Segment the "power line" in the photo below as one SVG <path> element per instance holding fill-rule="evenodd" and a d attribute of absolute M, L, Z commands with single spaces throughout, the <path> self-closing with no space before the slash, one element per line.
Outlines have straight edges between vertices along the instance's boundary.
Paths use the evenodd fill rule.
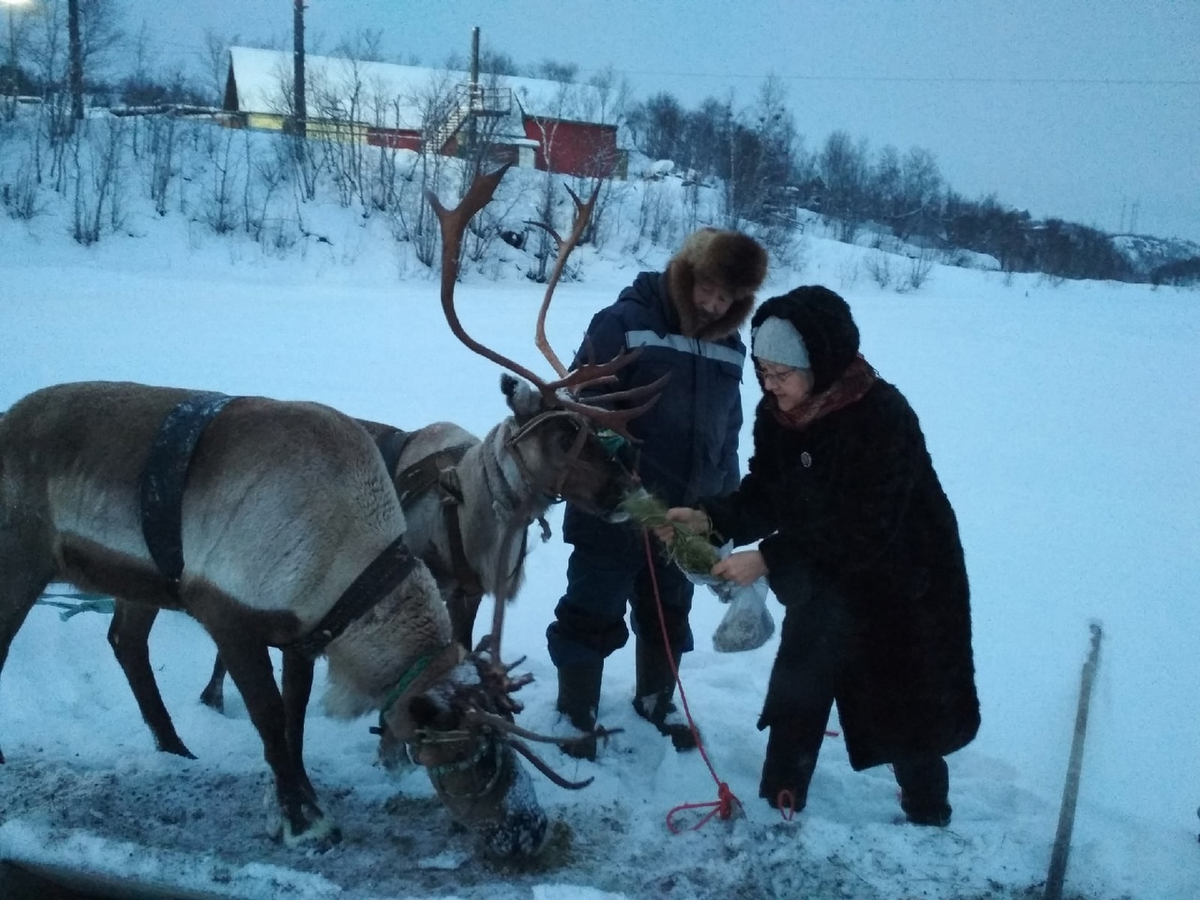
<path fill-rule="evenodd" d="M 1037 77 L 891 76 L 832 75 L 828 74 L 782 75 L 774 72 L 774 76 L 784 81 L 819 81 L 942 84 L 1037 84 L 1115 86 L 1119 85 L 1142 86 L 1164 86 L 1177 87 L 1200 86 L 1200 80 L 1174 79 L 1102 78 L 1049 78 Z M 625 75 L 763 81 L 771 75 L 765 74 L 678 72 L 624 70 Z"/>

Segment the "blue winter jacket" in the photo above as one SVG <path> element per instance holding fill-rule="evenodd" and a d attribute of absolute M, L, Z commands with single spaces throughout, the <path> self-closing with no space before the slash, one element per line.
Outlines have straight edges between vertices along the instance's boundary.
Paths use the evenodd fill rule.
<path fill-rule="evenodd" d="M 683 336 L 679 317 L 668 295 L 666 273 L 643 272 L 619 296 L 615 303 L 594 315 L 572 367 L 588 362 L 604 363 L 625 350 L 642 349 L 639 359 L 618 372 L 618 384 L 605 390 L 621 390 L 651 383 L 668 372 L 670 376 L 656 405 L 630 422 L 628 431 L 637 439 L 638 472 L 646 489 L 670 506 L 693 505 L 699 497 L 727 494 L 739 485 L 738 442 L 743 416 L 740 386 L 747 349 L 733 322 L 731 334 L 714 342 Z M 570 544 L 590 539 L 605 540 L 612 527 L 568 504 L 563 535 Z"/>

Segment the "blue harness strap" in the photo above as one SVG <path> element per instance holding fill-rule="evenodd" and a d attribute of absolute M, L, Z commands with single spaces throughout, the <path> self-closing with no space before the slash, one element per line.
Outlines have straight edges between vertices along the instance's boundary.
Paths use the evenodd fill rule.
<path fill-rule="evenodd" d="M 193 454 L 206 427 L 233 397 L 216 392 L 202 392 L 187 398 L 170 411 L 160 426 L 141 475 L 140 484 L 140 513 L 143 535 L 152 558 L 163 575 L 176 583 L 180 579 L 184 566 L 181 535 L 182 513 L 182 499 Z"/>

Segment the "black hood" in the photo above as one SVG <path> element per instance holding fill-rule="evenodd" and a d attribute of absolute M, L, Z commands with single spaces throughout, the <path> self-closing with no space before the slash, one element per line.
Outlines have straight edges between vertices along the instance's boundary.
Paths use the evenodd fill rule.
<path fill-rule="evenodd" d="M 752 330 L 769 317 L 778 317 L 791 323 L 797 330 L 805 343 L 814 377 L 813 391 L 818 393 L 828 388 L 856 358 L 859 352 L 859 331 L 853 319 L 848 305 L 842 297 L 824 286 L 799 286 L 786 294 L 768 299 L 755 312 L 751 321 Z"/>

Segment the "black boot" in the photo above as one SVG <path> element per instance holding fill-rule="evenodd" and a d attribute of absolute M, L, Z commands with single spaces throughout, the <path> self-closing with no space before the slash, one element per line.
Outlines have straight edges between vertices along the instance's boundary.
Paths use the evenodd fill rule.
<path fill-rule="evenodd" d="M 819 747 L 812 749 L 812 741 L 792 722 L 774 724 L 770 726 L 766 755 L 760 780 L 759 797 L 766 799 L 771 808 L 790 808 L 794 813 L 805 809 L 809 787 L 815 768 Z"/>
<path fill-rule="evenodd" d="M 938 827 L 944 827 L 950 824 L 952 809 L 948 801 L 948 767 L 940 755 L 917 759 L 897 761 L 893 765 L 893 771 L 901 790 L 900 803 L 908 822 L 919 825 Z"/>
<path fill-rule="evenodd" d="M 596 725 L 596 718 L 601 687 L 603 668 L 603 662 L 589 664 L 558 667 L 558 689 L 557 710 L 564 714 L 575 728 L 585 732 L 594 732 Z M 595 736 L 590 736 L 562 746 L 563 751 L 574 758 L 592 760 L 596 758 L 597 747 Z"/>
<path fill-rule="evenodd" d="M 684 717 L 679 714 L 672 699 L 676 683 L 675 676 L 664 648 L 660 645 L 638 639 L 636 646 L 636 690 L 633 705 L 636 712 L 656 727 L 660 734 L 670 738 L 677 751 L 694 749 L 697 745 L 697 735 Z"/>

